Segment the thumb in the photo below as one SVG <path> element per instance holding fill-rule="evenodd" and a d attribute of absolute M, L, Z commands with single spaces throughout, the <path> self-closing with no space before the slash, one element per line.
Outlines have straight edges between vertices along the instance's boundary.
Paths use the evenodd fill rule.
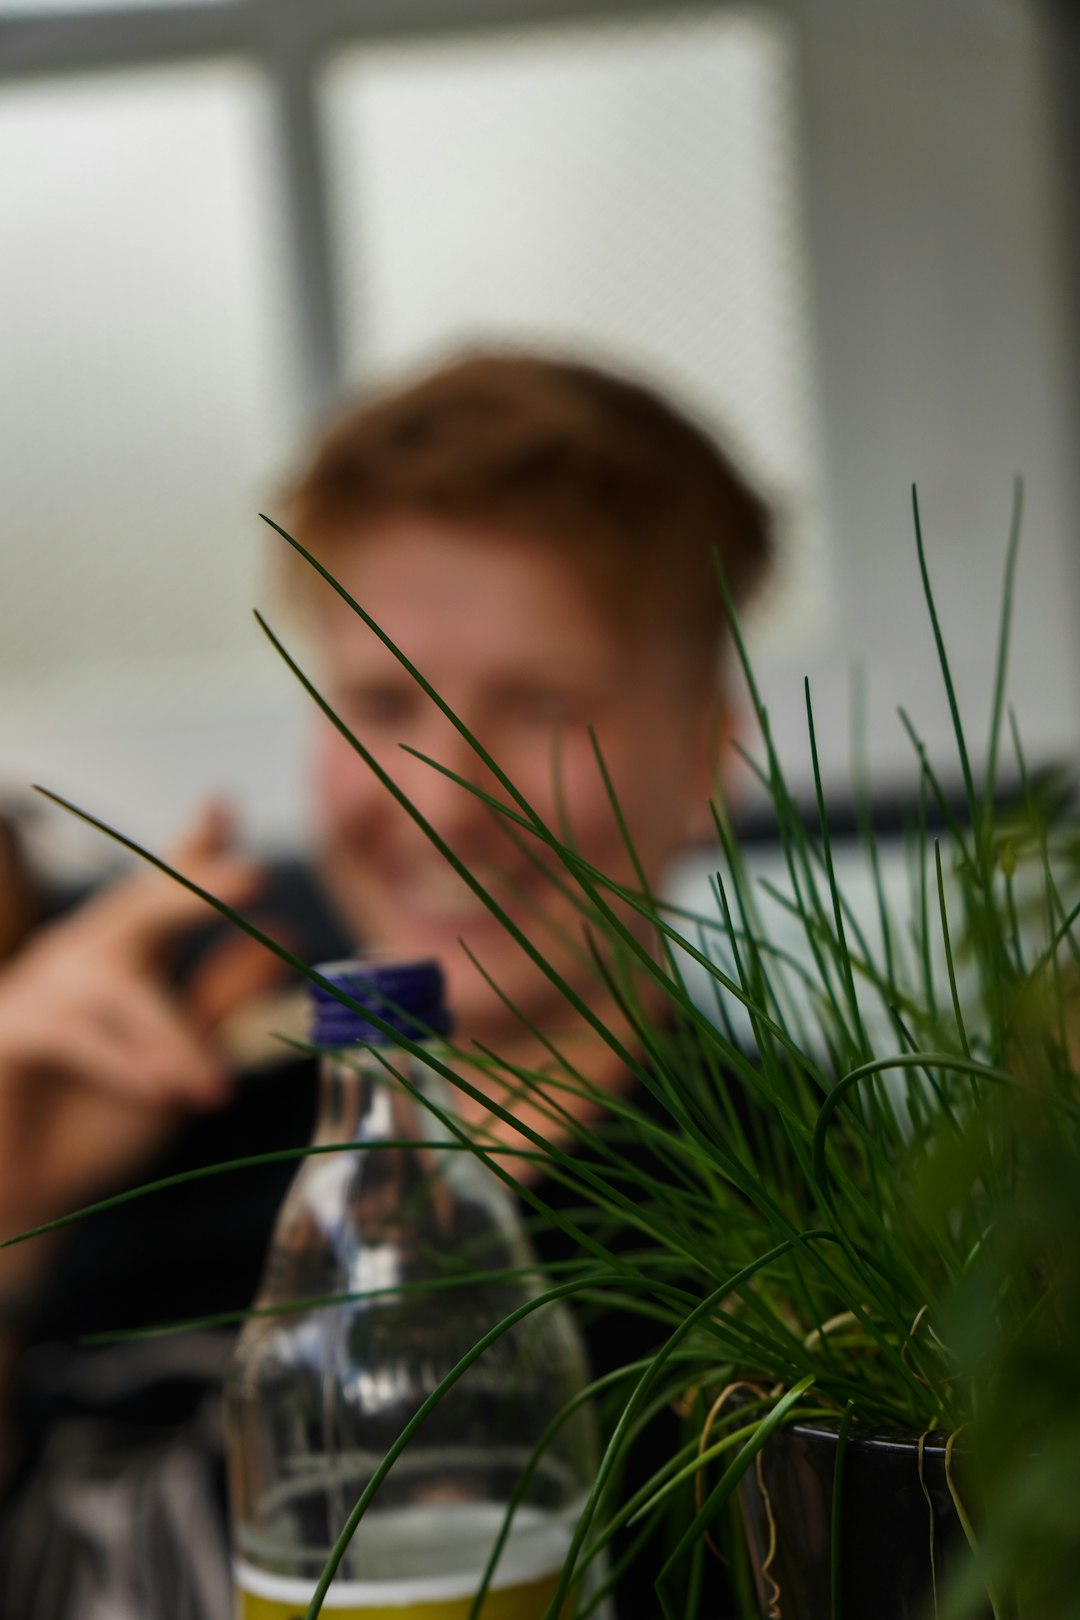
<path fill-rule="evenodd" d="M 198 864 L 226 851 L 235 841 L 238 819 L 231 805 L 224 799 L 212 798 L 200 805 L 190 823 L 171 846 L 167 856 L 169 863 L 181 870 L 193 863 Z"/>

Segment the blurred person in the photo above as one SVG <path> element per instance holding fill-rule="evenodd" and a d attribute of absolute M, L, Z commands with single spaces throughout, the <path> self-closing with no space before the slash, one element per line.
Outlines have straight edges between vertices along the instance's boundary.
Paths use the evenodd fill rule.
<path fill-rule="evenodd" d="M 473 355 L 354 408 L 331 428 L 289 493 L 286 525 L 405 652 L 546 821 L 606 875 L 635 888 L 638 881 L 593 751 L 593 729 L 648 881 L 657 885 L 685 842 L 702 832 L 731 717 L 721 660 L 724 626 L 713 553 L 720 552 L 736 602 L 748 598 L 768 565 L 768 522 L 761 502 L 699 428 L 646 388 L 587 365 L 521 354 Z M 0 1541 L 0 1598 L 20 1620 L 223 1618 L 228 1612 L 217 1391 L 229 1339 L 213 1331 L 85 1349 L 76 1338 L 238 1308 L 253 1295 L 270 1226 L 292 1166 L 240 1171 L 106 1211 L 47 1245 L 37 1241 L 0 1254 L 8 1369 L 9 1502 Z M 314 1113 L 314 1068 L 291 1060 L 247 1075 L 230 1074 L 219 1031 L 275 969 L 249 940 L 227 941 L 178 991 L 167 976 L 170 952 L 201 911 L 197 900 L 153 871 L 135 875 L 36 937 L 0 980 L 0 1220 L 13 1233 L 120 1185 L 307 1141 Z M 511 1063 L 540 1065 L 548 1039 L 604 1091 L 630 1085 L 613 1054 L 468 888 L 335 728 L 320 721 L 313 757 L 316 868 L 347 929 L 368 949 L 399 958 L 437 955 L 444 967 L 460 1045 L 478 1042 Z M 505 796 L 446 717 L 330 585 L 290 552 L 285 581 L 311 635 L 320 690 L 428 821 L 590 1008 L 619 1032 L 626 1023 L 583 946 L 581 916 L 546 864 L 481 800 L 416 756 L 425 755 L 501 799 Z M 257 890 L 259 872 L 235 850 L 223 813 L 210 809 L 174 856 L 179 868 L 242 910 Z M 508 1134 L 478 1100 L 462 1098 L 461 1114 L 497 1140 Z M 551 1130 L 539 1102 L 533 1122 Z"/>

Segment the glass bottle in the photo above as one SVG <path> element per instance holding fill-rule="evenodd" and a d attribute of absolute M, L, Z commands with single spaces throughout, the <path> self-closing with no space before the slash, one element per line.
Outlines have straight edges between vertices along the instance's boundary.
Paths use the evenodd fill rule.
<path fill-rule="evenodd" d="M 485 1332 L 544 1287 L 510 1193 L 481 1161 L 468 1151 L 439 1151 L 453 1135 L 397 1078 L 446 1109 L 450 1095 L 437 1075 L 355 1011 L 314 986 L 314 1042 L 324 1050 L 315 1145 L 352 1144 L 344 1151 L 305 1157 L 278 1216 L 256 1305 L 285 1312 L 249 1318 L 239 1335 L 226 1385 L 226 1420 L 237 1620 L 298 1620 L 306 1611 L 330 1551 L 362 1489 L 426 1396 Z M 393 1616 L 395 1620 L 466 1620 L 514 1488 L 548 1424 L 587 1380 L 584 1352 L 573 1317 L 560 1302 L 539 1307 L 485 1350 L 410 1439 L 361 1519 L 322 1606 L 336 1620 Z M 551 1600 L 595 1463 L 591 1413 L 582 1405 L 541 1456 L 515 1517 L 481 1610 L 484 1620 L 540 1620 Z M 346 962 L 325 965 L 322 975 L 417 1042 L 448 1031 L 441 972 L 436 963 L 378 964 Z M 446 1287 L 447 1279 L 470 1271 L 476 1280 Z"/>

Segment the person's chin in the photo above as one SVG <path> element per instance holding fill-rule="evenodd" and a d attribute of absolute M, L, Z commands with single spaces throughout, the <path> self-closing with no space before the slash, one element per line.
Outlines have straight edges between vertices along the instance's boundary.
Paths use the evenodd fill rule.
<path fill-rule="evenodd" d="M 512 936 L 502 919 L 490 911 L 482 910 L 456 915 L 450 914 L 428 915 L 417 919 L 410 933 L 418 941 L 427 941 L 427 952 L 443 959 L 460 958 L 470 953 L 477 955 L 486 965 L 490 965 L 491 953 L 497 951 L 503 955 L 512 943 Z"/>
<path fill-rule="evenodd" d="M 493 943 L 506 944 L 514 928 L 528 933 L 537 920 L 534 907 L 518 894 L 493 896 L 497 911 L 462 886 L 462 891 L 443 892 L 422 890 L 397 897 L 385 906 L 385 916 L 396 919 L 394 931 L 404 938 L 429 942 L 427 949 L 438 954 L 459 948 L 462 941 L 471 949 L 479 949 Z"/>

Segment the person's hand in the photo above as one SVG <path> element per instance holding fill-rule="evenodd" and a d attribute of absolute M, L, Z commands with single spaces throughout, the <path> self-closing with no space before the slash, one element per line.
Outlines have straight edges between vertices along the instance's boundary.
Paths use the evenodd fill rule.
<path fill-rule="evenodd" d="M 145 869 L 125 878 L 63 920 L 43 929 L 0 976 L 0 1238 L 46 1220 L 92 1198 L 159 1148 L 190 1111 L 218 1107 L 229 1095 L 229 1077 L 214 1042 L 215 1029 L 236 1007 L 281 974 L 276 958 L 247 936 L 233 935 L 209 955 L 181 996 L 168 989 L 167 968 L 178 941 L 210 916 L 205 903 L 162 873 Z M 240 908 L 253 897 L 261 882 L 257 865 L 231 848 L 230 817 L 218 806 L 208 806 L 170 854 L 170 863 L 219 898 Z"/>

